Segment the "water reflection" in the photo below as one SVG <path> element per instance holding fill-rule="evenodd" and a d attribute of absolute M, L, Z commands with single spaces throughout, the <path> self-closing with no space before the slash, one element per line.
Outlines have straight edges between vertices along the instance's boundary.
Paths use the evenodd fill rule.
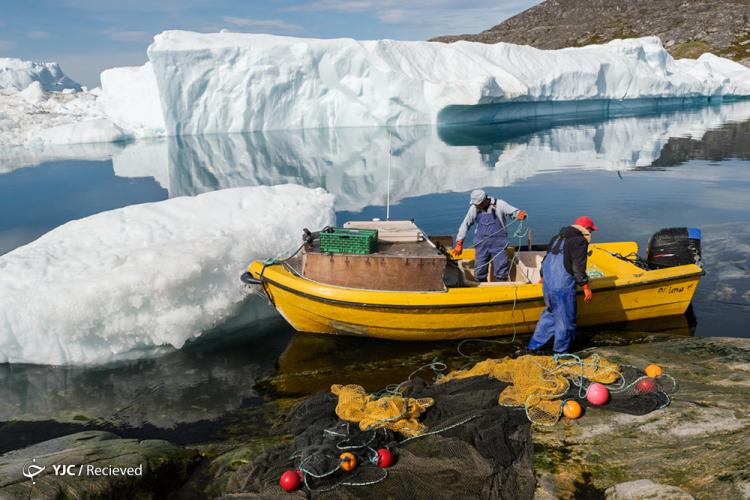
<path fill-rule="evenodd" d="M 357 211 L 367 206 L 395 203 L 405 198 L 437 193 L 467 191 L 477 186 L 504 187 L 539 174 L 573 168 L 610 170 L 614 171 L 648 167 L 657 162 L 661 165 L 687 158 L 702 147 L 678 148 L 685 141 L 701 144 L 716 137 L 706 132 L 723 127 L 746 127 L 750 116 L 750 102 L 743 101 L 723 105 L 686 109 L 660 114 L 580 121 L 571 118 L 541 119 L 489 126 L 440 128 L 414 127 L 394 130 L 365 128 L 323 129 L 226 135 L 176 137 L 161 141 L 133 143 L 112 158 L 117 176 L 139 177 L 149 173 L 173 196 L 193 195 L 212 190 L 239 186 L 297 183 L 312 187 L 323 187 L 337 196 L 337 210 Z"/>
<path fill-rule="evenodd" d="M 293 333 L 281 318 L 275 317 L 253 327 L 252 331 L 210 334 L 188 344 L 179 351 L 171 350 L 161 356 L 96 366 L 57 366 L 0 364 L 0 421 L 23 420 L 39 421 L 52 420 L 121 427 L 140 427 L 147 425 L 169 429 L 177 424 L 215 419 L 229 411 L 259 402 L 254 386 L 258 379 L 273 372 L 276 358 L 283 350 Z"/>
<path fill-rule="evenodd" d="M 205 337 L 158 358 L 126 361 L 91 367 L 61 367 L 26 365 L 0 365 L 0 442 L 5 434 L 16 440 L 12 426 L 4 428 L 2 422 L 15 421 L 36 422 L 45 427 L 50 421 L 67 423 L 70 427 L 60 427 L 59 435 L 84 428 L 100 428 L 135 436 L 149 435 L 190 442 L 200 436 L 178 436 L 179 432 L 211 431 L 232 415 L 272 399 L 305 397 L 322 390 L 328 390 L 333 383 L 357 383 L 374 392 L 413 375 L 430 380 L 437 374 L 428 366 L 435 358 L 447 363 L 448 369 L 456 369 L 488 357 L 504 357 L 527 343 L 528 336 L 473 341 L 413 342 L 394 343 L 375 339 L 305 334 L 296 334 L 278 317 L 243 331 Z M 582 330 L 577 347 L 634 343 L 658 340 L 668 335 L 691 336 L 694 328 L 685 315 Z"/>

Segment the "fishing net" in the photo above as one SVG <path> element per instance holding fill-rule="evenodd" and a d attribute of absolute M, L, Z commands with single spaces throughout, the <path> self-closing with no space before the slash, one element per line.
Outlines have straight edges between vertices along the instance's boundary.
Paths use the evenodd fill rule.
<path fill-rule="evenodd" d="M 336 384 L 331 387 L 331 392 L 339 398 L 335 411 L 340 419 L 349 422 L 358 423 L 361 430 L 366 431 L 371 429 L 384 428 L 399 432 L 408 437 L 418 436 L 425 432 L 426 427 L 417 420 L 431 406 L 435 403 L 432 398 L 407 398 L 397 395 L 385 396 L 380 398 L 376 398 L 366 393 L 363 387 L 356 385 L 344 385 Z"/>
<path fill-rule="evenodd" d="M 556 424 L 560 418 L 564 400 L 575 399 L 587 407 L 586 390 L 590 384 L 596 382 L 606 385 L 612 398 L 606 409 L 641 415 L 670 404 L 668 394 L 676 390 L 676 384 L 672 378 L 667 376 L 654 379 L 644 376 L 642 371 L 632 367 L 623 367 L 596 354 L 584 358 L 571 354 L 550 356 L 539 356 L 527 355 L 516 358 L 490 359 L 480 362 L 469 369 L 450 372 L 441 378 L 438 383 L 478 376 L 488 376 L 510 384 L 499 393 L 498 403 L 503 406 L 524 408 L 528 419 L 533 423 L 549 426 Z"/>
<path fill-rule="evenodd" d="M 676 382 L 668 375 L 649 379 L 639 368 L 619 365 L 594 354 L 585 358 L 574 355 L 524 356 L 514 359 L 486 360 L 469 369 L 451 372 L 432 385 L 416 377 L 382 392 L 382 396 L 367 394 L 362 387 L 354 385 L 334 385 L 331 392 L 321 392 L 303 402 L 289 416 L 282 431 L 291 436 L 291 442 L 266 451 L 250 464 L 242 466 L 227 486 L 226 492 L 233 498 L 289 498 L 277 484 L 284 470 L 301 470 L 305 488 L 296 494 L 310 497 L 351 499 L 372 498 L 448 498 L 531 499 L 535 489 L 530 422 L 551 425 L 559 420 L 564 399 L 576 399 L 586 408 L 586 391 L 592 382 L 607 384 L 611 401 L 599 408 L 637 415 L 645 414 L 670 404 L 669 394 L 677 390 Z M 391 449 L 397 456 L 396 466 L 380 469 L 376 464 L 380 448 Z M 340 455 L 344 452 L 354 453 L 359 464 L 351 473 L 342 469 Z"/>
<path fill-rule="evenodd" d="M 290 468 L 304 471 L 305 489 L 295 494 L 318 498 L 391 498 L 395 499 L 446 498 L 531 499 L 535 488 L 530 425 L 522 410 L 497 405 L 497 394 L 508 384 L 488 377 L 475 377 L 437 385 L 429 384 L 418 378 L 400 385 L 399 389 L 406 401 L 431 399 L 434 403 L 421 417 L 426 433 L 410 437 L 382 426 L 363 431 L 359 424 L 340 420 L 335 412 L 342 393 L 318 393 L 301 404 L 288 417 L 284 431 L 292 435 L 292 443 L 274 448 L 262 454 L 251 464 L 243 466 L 227 488 L 227 493 L 244 498 L 290 498 L 278 485 L 280 475 Z M 373 463 L 379 448 L 390 448 L 397 457 L 396 466 L 383 470 Z M 344 450 L 357 456 L 359 465 L 353 472 L 344 472 L 339 465 L 339 456 Z"/>

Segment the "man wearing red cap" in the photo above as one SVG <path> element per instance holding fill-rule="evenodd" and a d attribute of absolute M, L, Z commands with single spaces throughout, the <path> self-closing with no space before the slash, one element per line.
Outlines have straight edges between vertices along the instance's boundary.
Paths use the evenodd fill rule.
<path fill-rule="evenodd" d="M 575 338 L 576 330 L 576 285 L 581 286 L 584 292 L 584 302 L 589 303 L 593 297 L 588 282 L 586 271 L 589 243 L 591 239 L 591 232 L 599 229 L 588 216 L 581 216 L 570 226 L 562 228 L 558 235 L 554 236 L 550 242 L 547 253 L 542 263 L 541 270 L 544 300 L 547 307 L 543 312 L 528 346 L 529 350 L 538 350 L 554 337 L 553 353 L 565 353 Z"/>

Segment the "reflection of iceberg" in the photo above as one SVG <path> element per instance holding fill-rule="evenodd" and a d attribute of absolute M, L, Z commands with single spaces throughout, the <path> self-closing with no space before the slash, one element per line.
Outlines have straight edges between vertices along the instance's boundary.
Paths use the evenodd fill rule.
<path fill-rule="evenodd" d="M 48 144 L 33 148 L 22 146 L 12 146 L 0 148 L 0 174 L 8 173 L 20 168 L 39 165 L 48 162 L 70 160 L 101 161 L 108 160 L 118 153 L 123 152 L 124 144 L 120 143 L 88 143 L 86 144 L 54 145 Z M 148 176 L 153 176 L 153 173 L 148 173 Z"/>
<path fill-rule="evenodd" d="M 359 210 L 366 206 L 385 204 L 389 188 L 391 201 L 433 193 L 467 191 L 478 186 L 502 187 L 532 176 L 565 168 L 617 170 L 647 166 L 659 158 L 662 148 L 673 137 L 701 138 L 707 131 L 727 123 L 750 120 L 750 101 L 690 109 L 665 114 L 626 117 L 577 123 L 569 119 L 524 121 L 509 125 L 458 128 L 408 127 L 390 131 L 384 128 L 350 128 L 185 137 L 172 138 L 158 143 L 140 142 L 130 145 L 113 159 L 116 175 L 150 171 L 173 196 L 191 195 L 211 190 L 237 186 L 296 183 L 311 187 L 323 187 L 335 195 L 338 210 Z"/>
<path fill-rule="evenodd" d="M 288 341 L 292 330 L 285 327 L 282 319 L 277 316 L 262 325 L 230 335 L 214 335 L 189 343 L 182 349 L 169 352 L 157 358 L 130 360 L 92 367 L 82 366 L 0 365 L 0 422 L 27 420 L 79 421 L 83 426 L 93 421 L 98 425 L 141 427 L 148 424 L 162 428 L 169 428 L 181 423 L 215 419 L 227 412 L 252 402 L 259 396 L 253 388 L 259 378 L 272 372 L 276 358 Z"/>

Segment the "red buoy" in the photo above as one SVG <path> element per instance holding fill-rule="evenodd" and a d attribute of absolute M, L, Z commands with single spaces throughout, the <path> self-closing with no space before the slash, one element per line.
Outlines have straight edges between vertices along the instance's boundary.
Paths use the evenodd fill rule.
<path fill-rule="evenodd" d="M 299 488 L 301 483 L 300 472 L 292 470 L 287 470 L 280 476 L 279 485 L 287 492 L 291 492 L 295 491 Z"/>
<path fill-rule="evenodd" d="M 587 391 L 586 397 L 589 402 L 594 405 L 602 405 L 606 403 L 609 399 L 609 391 L 603 384 L 599 383 L 592 383 L 589 387 Z"/>
<path fill-rule="evenodd" d="M 654 392 L 656 389 L 656 385 L 653 378 L 643 378 L 635 384 L 636 389 L 642 394 Z"/>
<path fill-rule="evenodd" d="M 377 458 L 376 465 L 381 468 L 387 468 L 393 465 L 394 459 L 394 455 L 389 449 L 385 448 L 380 448 L 377 452 L 378 457 Z"/>

